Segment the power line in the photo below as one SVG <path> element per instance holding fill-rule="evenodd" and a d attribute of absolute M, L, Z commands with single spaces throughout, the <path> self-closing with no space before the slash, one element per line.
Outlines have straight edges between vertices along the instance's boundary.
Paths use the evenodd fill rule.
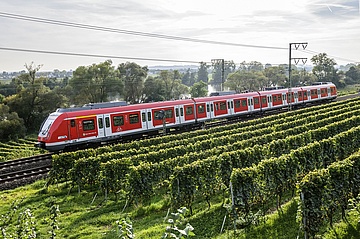
<path fill-rule="evenodd" d="M 279 47 L 256 45 L 235 43 L 216 41 L 205 40 L 167 35 L 136 31 L 125 30 L 123 29 L 110 28 L 92 25 L 69 22 L 28 16 L 9 13 L 4 12 L 0 12 L 0 17 L 2 17 L 20 20 L 49 24 L 70 27 L 77 28 L 100 31 L 131 35 L 164 39 L 171 40 L 183 41 L 201 43 L 222 45 L 242 47 L 259 48 L 265 49 L 284 50 L 289 50 L 283 47 Z M 33 50 L 17 49 L 13 49 L 17 51 L 22 51 L 42 53 L 56 54 L 81 56 L 102 57 L 110 57 L 108 56 L 104 56 L 87 54 L 69 53 L 54 52 L 46 51 Z M 171 60 L 146 58 L 126 57 L 110 56 L 113 58 L 125 59 L 144 60 L 162 61 L 173 62 L 194 63 L 194 61 Z M 327 55 L 330 57 L 344 61 L 357 62 L 357 61 L 350 59 L 335 56 Z M 305 49 L 307 50 L 300 50 L 308 54 L 319 54 L 320 52 L 313 51 Z M 12 48 L 5 49 L 4 47 L 0 49 L 6 50 L 10 50 Z"/>
<path fill-rule="evenodd" d="M 133 31 L 121 29 L 111 28 L 92 25 L 75 23 L 71 22 L 61 21 L 43 18 L 40 18 L 22 15 L 8 13 L 4 12 L 0 12 L 0 17 L 2 17 L 20 20 L 35 22 L 56 25 L 77 28 L 115 33 L 133 35 L 147 37 L 158 38 L 170 40 L 193 42 L 210 44 L 223 45 L 242 47 L 257 48 L 265 49 L 282 50 L 287 50 L 287 48 L 282 47 L 278 47 L 257 45 L 236 43 L 224 42 L 199 39 L 183 37 L 161 34 L 149 33 L 147 32 Z"/>
<path fill-rule="evenodd" d="M 153 58 L 133 57 L 121 56 L 101 55 L 93 54 L 78 53 L 66 52 L 51 51 L 39 50 L 26 49 L 16 48 L 0 47 L 0 50 L 14 51 L 23 52 L 37 53 L 46 54 L 50 54 L 61 55 L 72 56 L 91 57 L 102 58 L 121 59 L 130 60 L 151 61 L 168 62 L 189 63 L 193 63 L 198 64 L 203 61 L 198 61 L 178 60 L 165 59 Z M 210 62 L 206 62 L 204 63 L 208 63 Z"/>
<path fill-rule="evenodd" d="M 355 63 L 358 62 L 352 59 L 349 59 L 341 57 L 330 55 L 327 54 L 328 57 L 330 57 L 340 60 L 351 62 Z M 308 54 L 321 54 L 321 52 L 317 52 L 312 50 L 305 49 L 307 50 L 298 49 L 301 51 Z"/>

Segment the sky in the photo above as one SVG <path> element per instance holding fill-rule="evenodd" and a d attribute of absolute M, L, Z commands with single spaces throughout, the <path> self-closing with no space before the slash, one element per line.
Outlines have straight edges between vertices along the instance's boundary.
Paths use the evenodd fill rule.
<path fill-rule="evenodd" d="M 87 66 L 100 63 L 110 59 L 114 66 L 126 62 L 135 62 L 142 66 L 173 65 L 193 65 L 199 62 L 210 62 L 215 59 L 222 59 L 236 63 L 256 61 L 266 64 L 288 64 L 290 51 L 292 58 L 307 58 L 306 64 L 311 64 L 311 56 L 321 53 L 325 53 L 340 65 L 360 62 L 360 0 L 242 0 L 226 0 L 220 1 L 208 0 L 90 0 L 2 0 L 0 11 L 0 72 L 25 70 L 25 64 L 43 65 L 39 71 L 66 70 L 74 70 L 80 66 Z M 295 49 L 295 45 L 289 50 L 290 43 L 307 43 L 306 50 Z"/>

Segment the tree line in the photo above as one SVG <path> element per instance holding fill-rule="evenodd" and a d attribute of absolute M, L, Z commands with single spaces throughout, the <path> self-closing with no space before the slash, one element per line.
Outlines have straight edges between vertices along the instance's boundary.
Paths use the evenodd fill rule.
<path fill-rule="evenodd" d="M 127 62 L 114 66 L 111 60 L 88 66 L 79 66 L 73 73 L 72 77 L 65 77 L 60 79 L 37 74 L 42 66 L 33 64 L 25 64 L 26 71 L 14 78 L 7 84 L 0 83 L 0 140 L 15 139 L 29 133 L 36 132 L 45 118 L 57 109 L 63 107 L 79 106 L 89 103 L 123 100 L 131 104 L 177 99 L 185 97 L 199 97 L 208 95 L 208 85 L 212 85 L 217 90 L 225 88 L 239 93 L 246 91 L 258 91 L 265 87 L 280 86 L 289 87 L 288 68 L 286 64 L 277 66 L 265 65 L 256 61 L 240 63 L 238 68 L 233 61 L 211 65 L 201 62 L 196 72 L 190 69 L 184 72 L 176 70 L 165 70 L 156 75 L 150 75 L 147 66 L 141 66 L 133 62 Z M 314 66 L 311 73 L 292 65 L 291 86 L 308 85 L 316 81 L 332 81 L 339 89 L 350 84 L 360 84 L 360 65 L 350 65 L 348 72 L 340 71 L 335 68 L 336 64 L 335 60 L 328 57 L 326 53 L 312 56 L 311 60 Z"/>

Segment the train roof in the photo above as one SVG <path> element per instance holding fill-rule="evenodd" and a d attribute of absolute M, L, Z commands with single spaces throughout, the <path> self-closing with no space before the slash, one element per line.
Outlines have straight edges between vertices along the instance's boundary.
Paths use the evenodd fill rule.
<path fill-rule="evenodd" d="M 123 101 L 119 101 L 115 102 L 111 102 L 97 103 L 93 103 L 85 104 L 84 106 L 80 107 L 63 108 L 59 108 L 55 111 L 60 113 L 64 112 L 68 112 L 79 111 L 95 109 L 109 108 L 113 107 L 126 106 L 127 104 L 127 102 Z"/>
<path fill-rule="evenodd" d="M 66 113 L 68 117 L 74 117 L 84 115 L 106 114 L 119 112 L 121 110 L 122 112 L 126 112 L 139 110 L 146 109 L 153 109 L 166 107 L 178 105 L 192 104 L 195 102 L 191 99 L 187 99 L 183 100 L 165 101 L 159 102 L 145 103 L 139 104 L 135 104 L 118 107 L 103 108 L 95 109 L 91 109 L 76 111 L 66 111 L 62 113 Z"/>
<path fill-rule="evenodd" d="M 194 100 L 196 103 L 200 103 L 212 101 L 226 100 L 229 99 L 243 98 L 250 97 L 259 96 L 259 93 L 257 92 L 246 92 L 248 93 L 243 93 L 227 95 L 213 96 L 194 98 Z"/>

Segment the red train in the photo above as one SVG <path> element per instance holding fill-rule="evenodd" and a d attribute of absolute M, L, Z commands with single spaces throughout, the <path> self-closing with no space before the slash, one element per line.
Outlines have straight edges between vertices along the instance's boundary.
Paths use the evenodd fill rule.
<path fill-rule="evenodd" d="M 319 83 L 312 86 L 297 87 L 289 89 L 281 89 L 246 93 L 168 101 L 130 105 L 121 102 L 111 103 L 104 103 L 89 105 L 85 107 L 60 109 L 49 115 L 42 125 L 38 135 L 38 141 L 37 146 L 51 151 L 58 151 L 70 147 L 93 144 L 97 144 L 127 136 L 140 135 L 158 131 L 163 129 L 163 120 L 159 116 L 163 113 L 166 123 L 166 128 L 179 128 L 203 123 L 213 119 L 232 117 L 251 114 L 289 106 L 289 104 L 293 106 L 318 101 L 331 100 L 337 97 L 337 90 L 335 85 L 331 83 Z"/>

